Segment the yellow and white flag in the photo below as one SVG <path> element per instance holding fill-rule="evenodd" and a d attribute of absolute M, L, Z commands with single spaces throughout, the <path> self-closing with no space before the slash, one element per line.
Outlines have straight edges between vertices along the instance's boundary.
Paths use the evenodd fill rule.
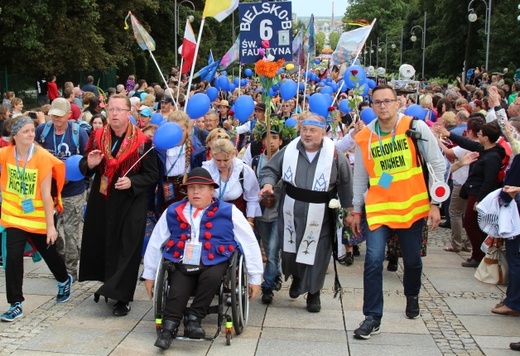
<path fill-rule="evenodd" d="M 240 0 L 206 0 L 206 1 L 203 13 L 203 17 L 212 17 L 221 22 L 235 10 L 238 6 Z"/>

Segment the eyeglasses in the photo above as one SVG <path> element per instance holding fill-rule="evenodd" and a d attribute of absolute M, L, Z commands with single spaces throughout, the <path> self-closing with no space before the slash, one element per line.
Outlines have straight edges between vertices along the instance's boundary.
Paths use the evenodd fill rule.
<path fill-rule="evenodd" d="M 392 103 L 398 101 L 396 100 L 386 99 L 381 101 L 377 100 L 378 101 L 373 101 L 373 105 L 377 107 L 381 107 L 384 103 L 384 106 L 388 106 Z"/>
<path fill-rule="evenodd" d="M 129 109 L 115 108 L 109 108 L 108 111 L 110 113 L 114 113 L 114 112 L 119 114 L 120 113 L 127 111 L 131 111 Z"/>

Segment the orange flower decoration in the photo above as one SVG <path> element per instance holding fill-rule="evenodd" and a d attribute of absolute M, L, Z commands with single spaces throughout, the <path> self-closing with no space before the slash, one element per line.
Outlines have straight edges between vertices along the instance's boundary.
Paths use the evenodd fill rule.
<path fill-rule="evenodd" d="M 262 76 L 269 78 L 274 78 L 277 74 L 279 69 L 283 67 L 284 60 L 282 59 L 279 60 L 275 62 L 267 61 L 263 59 L 261 59 L 255 63 L 255 71 L 257 75 Z"/>

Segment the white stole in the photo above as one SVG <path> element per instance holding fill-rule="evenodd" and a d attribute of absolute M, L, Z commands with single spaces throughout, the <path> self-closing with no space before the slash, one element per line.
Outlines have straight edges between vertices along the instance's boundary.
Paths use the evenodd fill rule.
<path fill-rule="evenodd" d="M 286 194 L 283 207 L 284 221 L 284 230 L 283 251 L 290 253 L 297 253 L 296 262 L 313 266 L 325 211 L 328 206 L 328 202 L 325 204 L 317 204 L 309 203 L 307 218 L 307 224 L 298 251 L 296 251 L 296 235 L 294 220 L 294 204 L 295 200 Z M 313 180 L 312 191 L 326 192 L 329 186 L 335 148 L 333 141 L 324 136 L 323 145 L 319 153 L 318 160 Z M 282 179 L 286 182 L 296 187 L 295 178 L 297 171 L 299 152 L 297 145 L 300 141 L 299 137 L 289 143 L 286 147 L 283 162 L 282 173 Z M 304 175 L 308 172 L 300 172 Z"/>

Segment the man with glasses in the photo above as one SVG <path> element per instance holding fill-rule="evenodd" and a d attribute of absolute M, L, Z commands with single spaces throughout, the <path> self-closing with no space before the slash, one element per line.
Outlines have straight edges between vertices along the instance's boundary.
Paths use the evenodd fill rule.
<path fill-rule="evenodd" d="M 85 129 L 69 119 L 72 114 L 71 104 L 66 98 L 55 98 L 48 113 L 52 120 L 38 126 L 34 139 L 44 148 L 56 157 L 64 161 L 73 155 L 79 154 L 84 155 L 86 146 L 89 138 Z M 83 180 L 67 181 L 62 190 L 63 212 L 58 218 L 56 228 L 58 232 L 58 237 L 56 243 L 56 249 L 63 258 L 68 272 L 73 278 L 73 280 L 77 280 L 82 238 L 82 213 L 85 200 L 85 184 Z"/>
<path fill-rule="evenodd" d="M 363 308 L 365 319 L 354 332 L 354 337 L 358 339 L 368 339 L 373 334 L 379 333 L 383 309 L 383 300 L 382 279 L 387 239 L 391 231 L 395 231 L 399 239 L 404 265 L 404 293 L 407 299 L 406 316 L 411 319 L 418 318 L 420 313 L 418 296 L 421 286 L 422 263 L 420 254 L 423 226 L 427 217 L 430 230 L 437 228 L 440 220 L 439 203 L 434 200 L 430 202 L 427 185 L 423 171 L 427 167 L 421 167 L 416 150 L 418 146 L 423 147 L 426 162 L 430 163 L 437 181 L 444 181 L 445 164 L 435 138 L 426 124 L 411 117 L 398 114 L 399 104 L 395 90 L 387 84 L 375 87 L 373 91 L 373 109 L 378 117 L 355 136 L 357 145 L 355 153 L 353 213 L 352 228 L 354 234 L 358 237 L 365 233 L 367 249 L 364 268 L 364 285 Z M 417 146 L 409 136 L 411 130 L 420 136 L 421 140 Z M 366 211 L 367 227 L 361 228 L 361 214 Z"/>
<path fill-rule="evenodd" d="M 102 296 L 118 301 L 113 308 L 114 316 L 126 316 L 130 310 L 130 303 L 133 299 L 138 277 L 146 220 L 147 192 L 150 185 L 157 183 L 159 176 L 154 150 L 149 151 L 151 143 L 145 134 L 130 122 L 130 100 L 126 95 L 114 94 L 108 100 L 108 123 L 103 128 L 94 131 L 86 149 L 86 154 L 78 166 L 83 174 L 94 177 L 85 215 L 79 275 L 79 281 L 94 280 L 104 282 L 95 293 L 95 302 Z"/>

